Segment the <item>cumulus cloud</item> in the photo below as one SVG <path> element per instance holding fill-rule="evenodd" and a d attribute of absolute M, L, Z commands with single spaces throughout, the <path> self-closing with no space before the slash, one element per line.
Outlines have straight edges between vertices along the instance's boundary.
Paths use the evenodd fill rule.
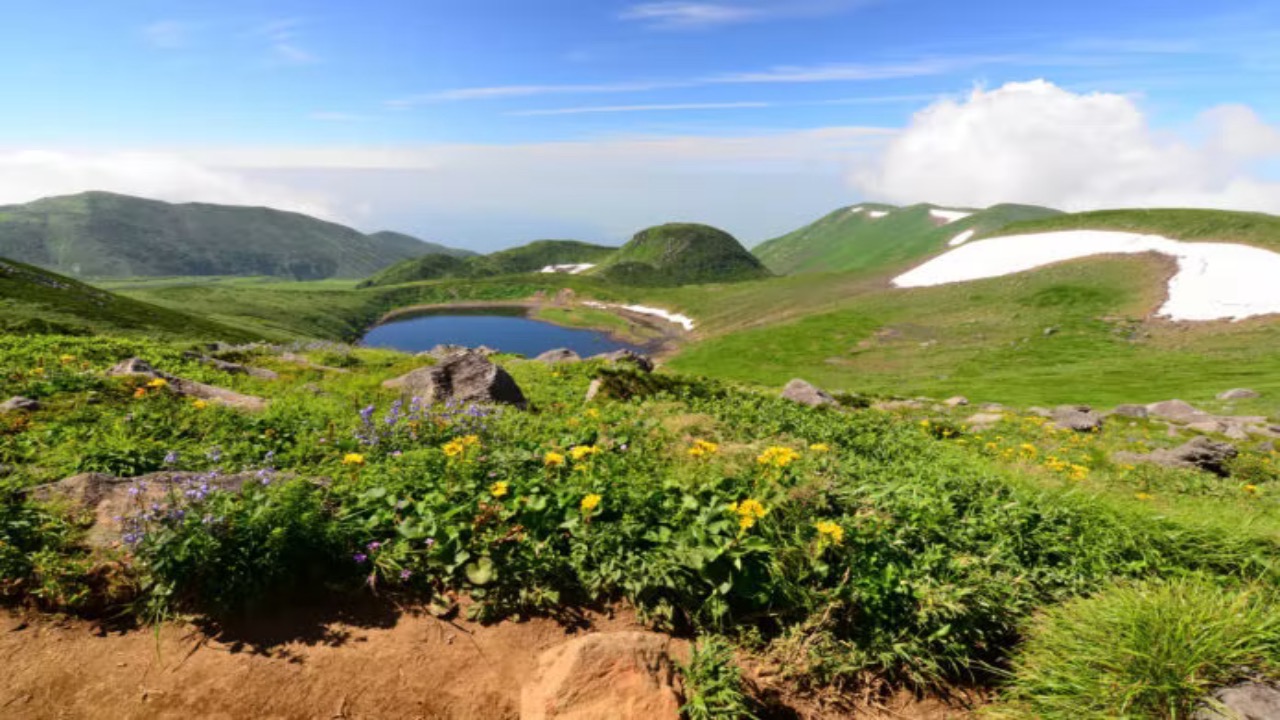
<path fill-rule="evenodd" d="M 1263 122 L 1252 110 L 1241 106 L 1216 107 L 1199 117 L 1199 133 L 1172 134 L 1153 130 L 1139 106 L 1128 96 L 1106 93 L 1078 94 L 1040 80 L 1026 83 L 1012 83 L 995 90 L 975 89 L 966 99 L 942 99 L 916 114 L 907 128 L 891 141 L 875 164 L 852 175 L 853 186 L 870 198 L 903 203 L 926 202 L 979 207 L 1004 202 L 1040 204 L 1070 210 L 1116 207 L 1188 206 L 1280 212 L 1280 184 L 1259 175 L 1255 167 L 1269 157 L 1280 156 L 1280 130 Z"/>
<path fill-rule="evenodd" d="M 273 183 L 256 180 L 235 172 L 214 168 L 174 154 L 147 152 L 128 152 L 93 154 L 29 150 L 0 152 L 0 204 L 22 203 L 49 196 L 70 194 L 92 190 L 102 190 L 176 202 L 196 201 L 240 205 L 266 206 L 334 219 L 335 214 L 318 194 L 301 193 Z"/>

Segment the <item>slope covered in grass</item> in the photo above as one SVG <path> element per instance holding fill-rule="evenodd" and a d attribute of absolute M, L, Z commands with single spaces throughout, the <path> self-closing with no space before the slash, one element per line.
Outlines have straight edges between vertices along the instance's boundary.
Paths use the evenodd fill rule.
<path fill-rule="evenodd" d="M 779 274 L 850 271 L 873 272 L 898 268 L 946 248 L 951 240 L 969 231 L 975 236 L 987 235 L 1013 222 L 1055 215 L 1057 211 L 1042 207 L 1019 205 L 998 205 L 984 210 L 942 211 L 947 212 L 969 213 L 967 217 L 952 221 L 937 212 L 940 207 L 924 204 L 902 207 L 870 203 L 840 209 L 807 226 L 756 246 L 752 251 L 772 271 Z"/>
<path fill-rule="evenodd" d="M 1085 229 L 1118 231 L 1160 235 L 1174 240 L 1233 242 L 1280 250 L 1280 216 L 1259 213 L 1198 209 L 1120 209 L 1058 215 L 1009 224 L 989 235 L 1015 235 Z"/>
<path fill-rule="evenodd" d="M 373 287 L 449 278 L 481 278 L 502 275 L 538 272 L 547 266 L 584 263 L 595 264 L 613 254 L 617 249 L 573 240 L 539 240 L 518 247 L 496 252 L 488 255 L 456 256 L 429 255 L 400 262 L 378 273 L 361 283 L 361 287 Z"/>
<path fill-rule="evenodd" d="M 258 207 L 227 206 L 198 203 L 175 204 L 103 192 L 89 192 L 76 195 L 48 198 L 21 205 L 0 207 L 0 255 L 68 275 L 83 277 L 261 275 L 307 280 L 334 277 L 363 277 L 401 260 L 441 249 L 399 233 L 379 233 L 370 237 L 351 228 L 299 214 Z"/>
<path fill-rule="evenodd" d="M 672 223 L 646 229 L 638 233 L 625 245 L 590 272 L 611 281 L 628 285 L 651 286 L 671 286 L 751 280 L 768 277 L 770 272 L 731 235 L 714 227 L 692 223 Z"/>

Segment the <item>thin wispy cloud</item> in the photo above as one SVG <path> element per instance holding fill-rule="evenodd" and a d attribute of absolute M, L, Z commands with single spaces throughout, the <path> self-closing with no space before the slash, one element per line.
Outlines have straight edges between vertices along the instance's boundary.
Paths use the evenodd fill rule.
<path fill-rule="evenodd" d="M 622 20 L 642 23 L 649 27 L 659 29 L 698 29 L 775 19 L 820 17 L 844 12 L 869 4 L 869 0 L 757 0 L 753 2 L 702 2 L 678 0 L 666 0 L 655 2 L 643 2 L 630 6 L 619 15 Z"/>
<path fill-rule="evenodd" d="M 305 21 L 299 18 L 282 18 L 263 23 L 251 29 L 250 34 L 264 38 L 268 44 L 268 51 L 273 61 L 285 65 L 307 65 L 317 63 L 320 59 L 316 54 L 302 46 L 300 42 L 300 28 L 305 25 Z"/>
<path fill-rule="evenodd" d="M 536 116 L 551 116 L 602 113 L 627 113 L 648 112 L 745 109 L 774 107 L 774 103 L 755 101 L 707 103 L 684 103 L 637 105 L 596 106 L 513 111 L 505 114 L 512 116 L 527 117 Z"/>
<path fill-rule="evenodd" d="M 154 48 L 166 50 L 171 50 L 183 48 L 188 44 L 193 27 L 190 23 L 176 20 L 161 20 L 149 24 L 142 28 L 141 34 L 145 42 Z"/>

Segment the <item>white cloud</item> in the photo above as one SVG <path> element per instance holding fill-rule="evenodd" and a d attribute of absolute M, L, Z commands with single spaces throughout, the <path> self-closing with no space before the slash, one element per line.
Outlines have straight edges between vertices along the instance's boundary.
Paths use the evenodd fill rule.
<path fill-rule="evenodd" d="M 695 29 L 774 19 L 819 17 L 838 13 L 867 4 L 868 0 L 755 0 L 751 2 L 704 2 L 684 0 L 663 0 L 635 4 L 623 11 L 619 17 L 624 20 L 641 22 L 658 29 Z"/>
<path fill-rule="evenodd" d="M 0 153 L 0 204 L 16 204 L 51 196 L 70 194 L 92 190 L 102 190 L 176 202 L 196 201 L 240 205 L 267 206 L 334 219 L 336 214 L 318 195 L 298 192 L 275 184 L 252 179 L 231 171 L 215 169 L 175 154 L 150 152 L 122 152 L 98 154 L 24 150 Z"/>
<path fill-rule="evenodd" d="M 1280 134 L 1246 107 L 1217 108 L 1202 115 L 1203 140 L 1154 130 L 1131 97 L 1106 93 L 1077 94 L 1042 81 L 1012 83 L 995 90 L 975 89 L 965 100 L 941 100 L 916 114 L 907 128 L 889 143 L 880 159 L 871 168 L 852 174 L 853 186 L 871 198 L 903 203 L 927 201 L 959 206 L 985 206 L 1002 202 L 1042 204 L 1069 210 L 1115 207 L 1187 206 L 1272 211 L 1280 210 L 1280 185 L 1253 174 L 1251 166 L 1268 156 L 1280 154 Z"/>
<path fill-rule="evenodd" d="M 319 57 L 299 44 L 300 29 L 306 22 L 300 18 L 283 18 L 260 24 L 249 31 L 251 35 L 266 39 L 272 60 L 278 63 L 288 65 L 305 65 L 314 64 L 320 61 Z"/>

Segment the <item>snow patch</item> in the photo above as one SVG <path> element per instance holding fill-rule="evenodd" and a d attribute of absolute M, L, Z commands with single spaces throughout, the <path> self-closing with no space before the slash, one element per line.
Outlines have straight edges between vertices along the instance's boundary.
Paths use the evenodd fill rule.
<path fill-rule="evenodd" d="M 969 229 L 957 235 L 949 241 L 949 246 L 955 247 L 963 244 L 972 238 L 976 233 L 976 229 Z"/>
<path fill-rule="evenodd" d="M 596 266 L 595 264 L 587 263 L 581 263 L 579 264 L 572 264 L 550 265 L 544 267 L 538 272 L 543 273 L 555 273 L 577 275 Z"/>
<path fill-rule="evenodd" d="M 593 301 L 585 301 L 583 305 L 599 309 L 621 309 L 638 314 L 656 316 L 681 326 L 687 331 L 692 331 L 695 326 L 695 320 L 685 315 L 657 308 L 639 305 L 625 305 L 609 304 Z"/>
<path fill-rule="evenodd" d="M 972 213 L 960 211 L 931 208 L 929 212 L 932 217 L 943 222 L 943 224 L 948 224 L 969 217 Z"/>
<path fill-rule="evenodd" d="M 1176 258 L 1179 270 L 1168 282 L 1168 298 L 1158 313 L 1174 320 L 1199 320 L 1238 319 L 1280 312 L 1280 253 L 1241 244 L 1180 242 L 1160 236 L 1108 231 L 1079 230 L 992 238 L 968 244 L 932 259 L 893 280 L 896 287 L 921 287 L 999 277 L 1060 262 L 1104 254 L 1133 254 L 1155 252 Z"/>
<path fill-rule="evenodd" d="M 865 212 L 865 208 L 861 206 L 857 206 L 849 209 L 848 214 L 855 214 Z"/>
<path fill-rule="evenodd" d="M 888 213 L 888 211 L 871 210 L 867 212 L 868 216 L 873 219 L 879 219 L 885 217 Z"/>

